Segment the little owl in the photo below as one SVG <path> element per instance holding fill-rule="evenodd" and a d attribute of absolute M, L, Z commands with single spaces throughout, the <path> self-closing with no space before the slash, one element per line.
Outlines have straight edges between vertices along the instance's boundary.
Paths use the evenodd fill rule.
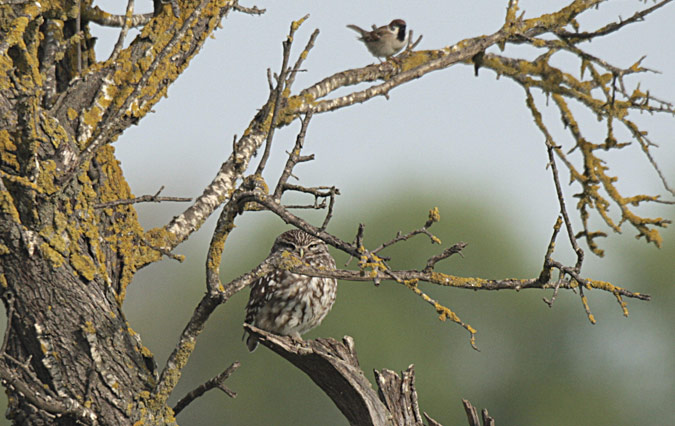
<path fill-rule="evenodd" d="M 300 339 L 300 335 L 318 326 L 330 310 L 335 300 L 337 285 L 337 279 L 306 276 L 281 269 L 276 269 L 255 281 L 251 287 L 250 297 L 247 305 L 245 322 L 272 333 Z M 324 242 L 301 230 L 294 229 L 283 233 L 276 238 L 268 258 L 278 260 L 284 255 L 291 255 L 317 269 L 334 270 L 336 265 Z M 250 352 L 258 346 L 258 340 L 250 334 L 245 341 Z"/>

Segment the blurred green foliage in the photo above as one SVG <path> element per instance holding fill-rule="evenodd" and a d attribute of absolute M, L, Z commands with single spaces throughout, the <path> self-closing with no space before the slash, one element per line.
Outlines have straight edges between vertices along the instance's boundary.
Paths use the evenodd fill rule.
<path fill-rule="evenodd" d="M 402 286 L 388 281 L 376 287 L 371 283 L 341 282 L 336 304 L 324 323 L 305 337 L 353 335 L 363 370 L 372 381 L 372 370 L 386 368 L 399 371 L 414 363 L 421 409 L 445 425 L 466 425 L 460 398 L 466 398 L 479 408 L 487 408 L 500 425 L 632 425 L 645 423 L 667 424 L 675 415 L 672 402 L 675 395 L 675 344 L 672 335 L 675 295 L 673 265 L 675 235 L 672 228 L 664 231 L 665 248 L 658 250 L 628 236 L 610 237 L 605 244 L 607 259 L 589 257 L 584 274 L 653 295 L 653 302 L 627 300 L 631 318 L 625 319 L 611 294 L 593 291 L 588 296 L 598 324 L 589 324 L 577 295 L 563 291 L 551 310 L 540 300 L 551 293 L 533 290 L 518 292 L 478 292 L 420 284 L 428 292 L 478 330 L 479 353 L 470 348 L 468 333 L 456 324 L 439 322 L 433 309 Z M 173 402 L 238 359 L 243 364 L 226 383 L 239 394 L 234 400 L 215 390 L 190 405 L 177 419 L 183 425 L 347 425 L 346 421 L 332 403 L 308 377 L 263 346 L 250 355 L 241 340 L 243 315 L 248 289 L 217 309 L 204 331 L 176 392 Z M 442 220 L 431 228 L 446 247 L 460 240 L 470 243 L 461 257 L 456 255 L 436 266 L 439 271 L 458 275 L 494 278 L 537 276 L 548 236 L 521 235 L 511 226 L 512 220 L 492 204 L 475 201 L 481 197 L 461 195 L 439 200 L 439 196 L 411 191 L 374 206 L 372 201 L 339 206 L 329 231 L 349 241 L 354 237 L 359 220 L 366 224 L 366 244 L 371 247 L 394 236 L 397 230 L 407 231 L 423 225 L 430 207 L 439 206 Z M 178 250 L 189 258 L 182 264 L 167 260 L 140 271 L 129 291 L 125 307 L 129 321 L 162 366 L 204 289 L 204 258 L 213 221 Z M 287 228 L 268 213 L 254 213 L 239 219 L 226 247 L 222 269 L 224 282 L 248 271 L 266 256 L 276 235 Z M 393 268 L 421 268 L 427 258 L 441 249 L 422 236 L 385 251 Z M 348 261 L 345 254 L 335 253 L 339 266 Z M 561 238 L 558 249 L 564 252 L 566 244 Z"/>

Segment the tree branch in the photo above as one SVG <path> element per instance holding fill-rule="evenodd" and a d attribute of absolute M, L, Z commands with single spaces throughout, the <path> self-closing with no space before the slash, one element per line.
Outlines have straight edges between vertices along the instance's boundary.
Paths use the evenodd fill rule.
<path fill-rule="evenodd" d="M 95 209 L 107 208 L 116 206 L 121 205 L 126 205 L 144 202 L 162 202 L 166 201 L 183 202 L 188 202 L 192 200 L 191 198 L 187 197 L 181 197 L 159 196 L 159 195 L 165 187 L 163 186 L 153 195 L 145 195 L 137 197 L 131 199 L 115 200 L 107 202 L 94 204 Z"/>
<path fill-rule="evenodd" d="M 276 336 L 245 323 L 244 328 L 258 339 L 260 343 L 283 357 L 305 373 L 329 396 L 352 425 L 422 425 L 414 385 L 414 373 L 412 364 L 403 374 L 403 379 L 388 369 L 375 373 L 379 389 L 379 397 L 360 368 L 353 340 L 350 336 L 346 336 L 339 342 L 330 338 L 323 338 L 307 341 L 295 341 L 289 337 Z M 415 418 L 415 424 L 408 421 Z"/>
<path fill-rule="evenodd" d="M 87 8 L 82 11 L 82 15 L 83 19 L 90 21 L 103 26 L 114 27 L 125 27 L 127 21 L 127 17 L 129 17 L 128 24 L 131 27 L 137 27 L 145 25 L 152 19 L 153 13 L 130 15 L 119 15 L 111 14 L 102 10 L 97 5 L 92 8 Z"/>
<path fill-rule="evenodd" d="M 213 378 L 191 391 L 184 397 L 179 400 L 173 409 L 174 415 L 178 415 L 181 411 L 196 399 L 200 397 L 208 391 L 215 388 L 219 389 L 232 398 L 236 397 L 236 393 L 231 390 L 224 385 L 225 380 L 235 371 L 241 366 L 240 362 L 236 361 L 225 370 Z"/>

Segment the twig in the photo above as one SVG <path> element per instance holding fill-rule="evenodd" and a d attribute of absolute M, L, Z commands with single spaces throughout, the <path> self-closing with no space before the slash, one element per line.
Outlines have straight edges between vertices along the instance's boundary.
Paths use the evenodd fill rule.
<path fill-rule="evenodd" d="M 115 61 L 119 55 L 122 49 L 124 44 L 124 40 L 131 25 L 131 19 L 133 15 L 134 5 L 134 0 L 128 0 L 127 8 L 126 9 L 124 23 L 121 30 L 116 43 L 110 56 L 109 61 Z"/>
<path fill-rule="evenodd" d="M 308 56 L 310 50 L 314 47 L 314 43 L 319 34 L 319 29 L 315 29 L 311 35 L 303 51 L 298 56 L 298 58 L 293 68 L 289 73 L 286 83 L 286 87 L 291 87 L 293 84 L 296 76 L 299 71 L 301 66 L 304 61 Z"/>
<path fill-rule="evenodd" d="M 298 162 L 300 162 L 300 155 L 303 147 L 307 129 L 314 113 L 310 110 L 304 117 L 301 122 L 301 128 L 296 137 L 296 141 L 294 147 L 288 156 L 286 163 L 275 188 L 274 193 L 274 197 L 276 200 L 280 200 L 285 187 L 289 178 L 292 174 L 293 169 Z"/>
<path fill-rule="evenodd" d="M 481 410 L 481 418 L 478 415 L 478 411 L 467 399 L 461 399 L 467 416 L 469 426 L 481 426 L 481 419 L 482 417 L 482 426 L 495 426 L 495 422 L 493 418 L 489 415 L 487 409 Z"/>
<path fill-rule="evenodd" d="M 318 204 L 315 199 L 315 203 L 311 205 L 286 205 L 285 208 L 290 209 L 322 209 L 326 208 L 326 203 L 327 202 L 323 201 L 319 204 Z"/>
<path fill-rule="evenodd" d="M 357 250 L 359 253 L 366 250 L 363 242 L 363 237 L 365 228 L 365 224 L 364 223 L 360 223 L 358 227 L 357 232 L 355 239 L 355 243 Z"/>
<path fill-rule="evenodd" d="M 412 280 L 403 281 L 403 284 L 412 291 L 433 307 L 439 315 L 439 320 L 444 321 L 449 320 L 462 327 L 470 333 L 470 345 L 474 350 L 479 351 L 479 349 L 476 344 L 476 330 L 470 325 L 462 321 L 458 315 L 450 309 L 448 308 L 429 296 L 417 286 L 418 281 L 414 279 Z"/>
<path fill-rule="evenodd" d="M 375 254 L 388 247 L 401 241 L 405 241 L 416 235 L 423 234 L 428 236 L 433 244 L 440 244 L 441 240 L 429 232 L 428 229 L 431 225 L 437 221 L 440 216 L 438 216 L 438 209 L 435 208 L 429 211 L 429 218 L 423 227 L 412 231 L 406 234 L 402 234 L 400 230 L 393 239 L 383 243 L 370 252 Z"/>
<path fill-rule="evenodd" d="M 162 202 L 166 201 L 183 202 L 188 202 L 193 199 L 186 197 L 178 197 L 158 196 L 164 188 L 163 186 L 153 195 L 145 195 L 131 199 L 116 200 L 102 203 L 98 203 L 94 205 L 95 210 L 96 209 L 112 207 L 120 205 L 126 205 L 138 203 L 143 202 Z"/>
<path fill-rule="evenodd" d="M 427 421 L 428 422 L 428 426 L 443 426 L 442 424 L 432 418 L 431 418 L 429 414 L 425 412 L 423 412 L 423 415 L 424 417 Z"/>
<path fill-rule="evenodd" d="M 256 6 L 249 7 L 241 6 L 240 4 L 236 3 L 233 7 L 233 9 L 239 12 L 247 14 L 256 15 L 261 15 L 265 13 L 267 9 L 260 9 Z"/>
<path fill-rule="evenodd" d="M 404 52 L 407 53 L 411 52 L 421 41 L 423 37 L 421 34 L 413 43 L 413 30 L 411 29 L 408 34 L 408 42 L 406 48 Z"/>
<path fill-rule="evenodd" d="M 645 16 L 660 8 L 673 0 L 664 0 L 642 11 L 636 13 L 632 16 L 630 18 L 609 24 L 595 31 L 578 33 L 579 32 L 558 31 L 557 36 L 567 39 L 573 43 L 581 41 L 590 40 L 616 31 L 624 26 L 635 22 L 642 21 Z"/>
<path fill-rule="evenodd" d="M 272 142 L 276 127 L 276 121 L 282 97 L 282 92 L 286 89 L 291 89 L 286 83 L 286 77 L 290 71 L 288 64 L 293 38 L 296 31 L 303 22 L 309 18 L 309 13 L 299 20 L 291 23 L 289 34 L 282 44 L 283 46 L 283 56 L 281 70 L 277 80 L 276 86 L 272 96 L 274 100 L 272 107 L 272 113 L 266 140 L 264 151 L 255 174 L 261 175 L 266 165 L 267 160 L 269 156 Z"/>
<path fill-rule="evenodd" d="M 203 330 L 206 322 L 217 306 L 228 301 L 231 296 L 252 283 L 261 275 L 272 271 L 272 265 L 263 263 L 248 273 L 241 276 L 229 283 L 217 293 L 207 292 L 200 301 L 182 333 L 176 346 L 167 361 L 161 373 L 153 394 L 164 404 L 176 385 L 181 376 L 182 371 L 195 347 L 196 340 Z"/>
<path fill-rule="evenodd" d="M 178 415 L 183 409 L 196 399 L 202 396 L 206 392 L 214 388 L 218 388 L 232 398 L 236 398 L 236 393 L 231 390 L 224 385 L 225 380 L 235 371 L 241 366 L 240 362 L 236 361 L 225 370 L 216 376 L 191 391 L 185 396 L 177 402 L 173 409 L 174 415 Z"/>
<path fill-rule="evenodd" d="M 339 189 L 335 187 L 331 187 L 330 199 L 328 208 L 326 216 L 320 228 L 323 232 L 332 218 L 333 212 L 336 196 L 340 194 Z"/>
<path fill-rule="evenodd" d="M 551 278 L 551 263 L 550 263 L 555 247 L 555 241 L 562 225 L 562 217 L 559 215 L 553 228 L 553 232 L 545 255 L 544 262 L 539 278 L 539 280 L 543 283 L 549 282 Z M 554 288 L 553 294 L 550 300 L 543 298 L 543 301 L 551 308 L 558 294 L 560 281 L 559 279 Z"/>
<path fill-rule="evenodd" d="M 558 200 L 560 212 L 564 221 L 570 244 L 575 252 L 577 257 L 577 261 L 574 269 L 579 273 L 584 259 L 584 251 L 579 246 L 568 215 L 558 171 L 553 150 L 556 148 L 552 137 L 548 130 L 544 124 L 541 114 L 537 108 L 529 88 L 525 87 L 526 97 L 526 103 L 532 114 L 535 122 L 544 135 L 546 140 L 547 153 Z M 556 231 L 553 236 L 558 236 Z"/>
<path fill-rule="evenodd" d="M 461 254 L 461 251 L 466 247 L 467 243 L 463 242 L 459 242 L 444 250 L 443 252 L 428 259 L 426 266 L 423 270 L 424 272 L 428 272 L 434 269 L 435 264 L 442 260 L 447 258 L 457 253 Z"/>

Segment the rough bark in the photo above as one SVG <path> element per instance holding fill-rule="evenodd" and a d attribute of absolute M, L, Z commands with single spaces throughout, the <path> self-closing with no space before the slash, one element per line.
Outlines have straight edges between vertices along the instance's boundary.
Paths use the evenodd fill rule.
<path fill-rule="evenodd" d="M 173 424 L 175 420 L 164 400 L 152 398 L 158 375 L 152 355 L 126 321 L 121 308 L 127 287 L 137 268 L 162 257 L 163 233 L 145 234 L 138 223 L 134 208 L 129 204 L 97 209 L 98 204 L 132 197 L 109 143 L 145 115 L 182 71 L 230 9 L 233 2 L 207 1 L 182 3 L 177 17 L 170 6 L 157 1 L 158 8 L 129 47 L 116 52 L 116 58 L 97 62 L 86 17 L 92 17 L 91 1 L 81 0 L 82 16 L 72 2 L 10 2 L 1 6 L 0 21 L 0 177 L 0 291 L 10 317 L 0 367 L 9 398 L 8 417 L 17 425 L 93 424 L 128 425 L 142 419 L 154 424 Z"/>

